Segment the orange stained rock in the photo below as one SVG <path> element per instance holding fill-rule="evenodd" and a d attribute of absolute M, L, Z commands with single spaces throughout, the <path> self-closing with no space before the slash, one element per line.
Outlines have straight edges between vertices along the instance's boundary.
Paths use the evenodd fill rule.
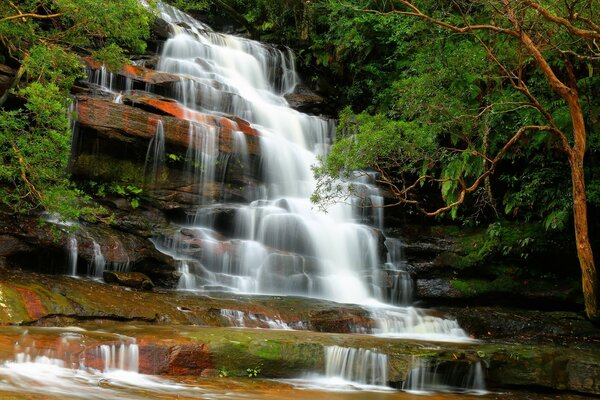
<path fill-rule="evenodd" d="M 151 98 L 142 98 L 141 101 L 159 110 L 177 118 L 188 120 L 212 126 L 215 126 L 234 131 L 240 131 L 246 134 L 254 135 L 257 133 L 255 129 L 251 127 L 248 122 L 241 120 L 233 120 L 228 118 L 211 115 L 188 109 L 182 105 L 175 102 Z"/>
<path fill-rule="evenodd" d="M 23 288 L 17 288 L 17 290 L 20 294 L 22 298 L 28 314 L 31 319 L 36 320 L 41 318 L 47 315 L 47 312 L 42 302 L 35 292 L 31 290 Z"/>

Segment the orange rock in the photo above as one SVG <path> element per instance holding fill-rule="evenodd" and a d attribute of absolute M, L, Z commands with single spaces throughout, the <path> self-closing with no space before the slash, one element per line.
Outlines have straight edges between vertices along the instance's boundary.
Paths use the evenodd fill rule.
<path fill-rule="evenodd" d="M 78 120 L 83 135 L 89 128 L 117 145 L 121 142 L 133 144 L 142 140 L 139 144 L 145 153 L 148 142 L 155 136 L 157 120 L 163 121 L 166 143 L 174 152 L 178 150 L 183 151 L 187 150 L 190 138 L 189 133 L 190 121 L 204 125 L 218 128 L 219 150 L 224 153 L 234 153 L 234 132 L 241 132 L 245 134 L 249 154 L 256 155 L 260 154 L 259 142 L 257 132 L 246 122 L 241 123 L 227 118 L 191 111 L 189 120 L 181 119 L 188 111 L 177 103 L 161 100 L 145 98 L 133 98 L 136 104 L 144 105 L 166 115 L 149 112 L 142 108 L 121 104 L 117 104 L 105 99 L 87 96 L 78 96 Z"/>
<path fill-rule="evenodd" d="M 23 288 L 17 288 L 17 290 L 21 296 L 25 305 L 28 314 L 31 319 L 36 320 L 41 318 L 47 315 L 46 310 L 42 302 L 35 292 L 31 290 Z"/>

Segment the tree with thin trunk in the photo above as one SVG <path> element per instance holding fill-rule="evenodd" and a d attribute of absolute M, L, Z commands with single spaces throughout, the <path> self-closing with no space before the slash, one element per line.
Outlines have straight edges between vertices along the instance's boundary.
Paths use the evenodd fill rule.
<path fill-rule="evenodd" d="M 537 0 L 468 0 L 444 2 L 434 13 L 426 2 L 414 0 L 389 0 L 377 9 L 354 8 L 358 11 L 386 15 L 398 15 L 416 18 L 458 34 L 470 35 L 482 46 L 490 62 L 496 65 L 505 80 L 527 100 L 512 105 L 533 108 L 542 116 L 544 123 L 522 125 L 494 156 L 476 153 L 486 161 L 484 171 L 468 185 L 463 178 L 455 179 L 458 189 L 457 196 L 443 207 L 433 210 L 427 210 L 422 201 L 414 196 L 414 191 L 426 181 L 444 184 L 444 180 L 428 175 L 421 175 L 413 183 L 399 185 L 385 168 L 379 168 L 381 182 L 387 185 L 398 202 L 413 204 L 428 216 L 435 216 L 453 209 L 466 201 L 466 197 L 484 185 L 487 178 L 493 174 L 499 161 L 523 138 L 536 132 L 550 132 L 568 161 L 571 177 L 576 248 L 582 274 L 582 282 L 586 313 L 590 319 L 598 319 L 597 274 L 588 232 L 588 221 L 584 167 L 587 134 L 583 108 L 578 86 L 578 75 L 583 71 L 574 64 L 587 65 L 591 72 L 600 59 L 600 2 L 596 0 L 541 1 Z M 567 129 L 559 124 L 531 89 L 526 79 L 527 69 L 534 64 L 557 97 L 567 105 L 571 126 Z M 493 39 L 501 36 L 511 40 L 515 47 L 515 60 L 503 60 L 494 49 Z M 547 55 L 551 51 L 555 59 L 550 60 Z M 560 66 L 556 61 L 556 54 L 561 61 Z M 481 15 L 487 16 L 487 20 L 482 20 Z M 489 105 L 483 112 L 496 105 Z"/>

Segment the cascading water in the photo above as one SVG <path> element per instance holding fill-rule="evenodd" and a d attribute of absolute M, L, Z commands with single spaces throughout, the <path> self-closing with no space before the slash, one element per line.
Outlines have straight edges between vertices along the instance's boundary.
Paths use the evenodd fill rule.
<path fill-rule="evenodd" d="M 119 370 L 137 372 L 139 371 L 139 350 L 138 345 L 134 343 L 133 344 L 119 343 L 121 344 L 103 345 L 99 346 L 96 350 L 97 355 L 103 360 L 103 371 L 108 372 L 114 370 Z"/>
<path fill-rule="evenodd" d="M 93 256 L 92 261 L 89 267 L 88 275 L 97 277 L 102 278 L 106 266 L 106 262 L 101 250 L 100 244 L 93 240 Z"/>
<path fill-rule="evenodd" d="M 437 365 L 433 365 L 425 360 L 415 359 L 416 367 L 412 369 L 403 387 L 403 390 L 418 393 L 441 392 L 453 392 L 483 394 L 487 393 L 484 377 L 483 369 L 481 362 L 471 363 L 452 363 Z"/>
<path fill-rule="evenodd" d="M 388 364 L 387 355 L 366 349 L 359 349 L 334 346 L 327 346 L 325 349 L 326 376 L 329 378 L 341 378 L 345 380 L 355 382 L 366 385 L 387 386 L 387 375 Z"/>
<path fill-rule="evenodd" d="M 223 309 L 219 312 L 223 318 L 227 320 L 230 326 L 239 327 L 246 327 L 263 328 L 283 330 L 291 330 L 292 327 L 280 319 L 272 319 L 264 316 L 251 313 L 247 313 L 236 310 Z M 304 327 L 298 324 L 294 324 L 294 329 L 301 329 Z"/>
<path fill-rule="evenodd" d="M 71 276 L 77 276 L 78 250 L 78 242 L 76 236 L 71 236 L 68 240 L 67 246 L 69 253 L 69 266 Z"/>
<path fill-rule="evenodd" d="M 323 214 L 311 204 L 310 197 L 316 185 L 311 168 L 328 149 L 335 133 L 335 126 L 330 120 L 300 113 L 288 107 L 284 94 L 292 92 L 298 81 L 292 52 L 257 42 L 216 32 L 173 7 L 159 3 L 160 16 L 170 24 L 171 38 L 164 43 L 157 67 L 158 71 L 180 76 L 164 94 L 182 104 L 183 118 L 189 120 L 189 145 L 186 155 L 182 154 L 192 190 L 200 195 L 196 215 L 174 235 L 153 238 L 154 246 L 179 262 L 181 277 L 178 288 L 188 290 L 215 290 L 248 293 L 311 296 L 340 302 L 360 304 L 369 308 L 376 323 L 374 328 L 356 327 L 355 331 L 392 336 L 419 336 L 427 333 L 437 340 L 462 340 L 468 337 L 455 322 L 427 316 L 419 309 L 394 307 L 386 304 L 409 305 L 412 297 L 412 280 L 400 261 L 399 241 L 383 237 L 383 196 L 374 185 L 374 173 L 359 173 L 353 182 L 339 182 L 343 185 L 353 184 L 360 195 L 346 204 L 337 204 Z M 261 156 L 249 152 L 245 134 L 232 127 L 233 161 L 219 151 L 221 130 L 198 120 L 198 112 L 231 116 L 230 125 L 238 118 L 249 122 L 258 135 Z M 243 174 L 256 179 L 257 184 L 243 189 L 247 203 L 211 204 L 203 194 L 218 192 L 224 176 L 234 163 Z M 157 119 L 155 134 L 148 147 L 144 177 L 151 187 L 158 183 L 166 156 L 163 123 Z M 89 81 L 102 85 L 120 100 L 120 92 L 132 87 L 131 80 L 113 77 L 105 68 L 90 74 Z"/>
<path fill-rule="evenodd" d="M 171 24 L 172 37 L 163 46 L 157 70 L 182 76 L 171 96 L 190 110 L 233 115 L 251 122 L 259 134 L 261 153 L 260 165 L 261 187 L 252 194 L 250 204 L 200 205 L 191 229 L 186 229 L 171 237 L 155 239 L 156 247 L 180 261 L 182 276 L 179 287 L 187 289 L 216 289 L 250 293 L 302 295 L 360 304 L 372 304 L 383 301 L 406 305 L 412 297 L 412 281 L 398 259 L 397 243 L 390 239 L 383 245 L 383 196 L 373 185 L 374 177 L 371 173 L 359 175 L 355 183 L 372 210 L 370 215 L 361 216 L 363 201 L 352 201 L 356 205 L 337 204 L 327 213 L 316 211 L 309 198 L 316 185 L 310 167 L 317 163 L 317 157 L 325 154 L 334 134 L 334 127 L 329 120 L 300 113 L 288 107 L 283 95 L 293 90 L 298 81 L 292 54 L 258 42 L 218 33 L 187 15 L 166 5 L 160 5 L 161 17 Z M 379 321 L 372 334 L 411 334 L 434 333 L 439 339 L 446 335 L 462 339 L 467 337 L 455 322 L 424 316 L 420 310 L 377 307 L 372 316 Z M 193 178 L 200 190 L 209 182 L 214 182 L 218 132 L 190 123 L 190 146 L 186 158 Z M 232 214 L 233 232 L 220 233 L 214 218 L 220 212 Z M 243 141 L 237 141 L 238 153 L 245 169 L 250 170 L 251 166 Z M 372 282 L 394 280 L 387 293 Z M 365 218 L 378 228 L 362 224 Z M 387 263 L 382 260 L 387 247 Z"/>
<path fill-rule="evenodd" d="M 164 165 L 166 157 L 165 146 L 165 138 L 163 122 L 161 120 L 157 120 L 155 134 L 149 144 L 146 157 L 144 176 L 151 186 L 160 180 L 160 175 Z"/>

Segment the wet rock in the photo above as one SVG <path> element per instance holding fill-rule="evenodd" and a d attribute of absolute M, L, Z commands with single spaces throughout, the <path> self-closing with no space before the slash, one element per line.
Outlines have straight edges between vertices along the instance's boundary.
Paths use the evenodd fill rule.
<path fill-rule="evenodd" d="M 125 272 L 107 271 L 103 271 L 103 278 L 106 283 L 112 283 L 127 287 L 144 290 L 151 290 L 154 288 L 154 284 L 152 282 L 149 277 L 142 273 L 138 272 Z"/>
<path fill-rule="evenodd" d="M 0 235 L 0 257 L 8 257 L 19 253 L 26 252 L 30 252 L 34 250 L 32 246 L 21 240 L 13 236 L 9 235 Z"/>
<path fill-rule="evenodd" d="M 147 105 L 168 115 L 162 115 L 146 111 L 140 108 L 87 96 L 78 96 L 78 121 L 80 128 L 80 140 L 84 141 L 86 136 L 96 134 L 96 140 L 104 140 L 107 147 L 98 149 L 103 154 L 112 154 L 110 149 L 115 149 L 119 154 L 119 146 L 128 145 L 141 151 L 139 159 L 144 161 L 148 144 L 155 134 L 158 121 L 163 121 L 166 145 L 186 153 L 190 143 L 189 122 L 179 118 L 186 112 L 181 106 L 171 102 L 149 98 L 135 98 L 136 104 Z M 253 154 L 259 154 L 258 139 L 253 128 L 234 119 L 230 119 L 197 112 L 190 112 L 190 119 L 204 125 L 219 128 L 219 151 L 229 153 L 234 151 L 234 132 L 242 132 L 247 135 L 248 153 Z M 78 145 L 85 146 L 85 142 Z"/>
<path fill-rule="evenodd" d="M 116 75 L 128 78 L 134 81 L 134 88 L 135 86 L 135 81 L 143 84 L 148 84 L 167 87 L 169 88 L 174 84 L 180 82 L 181 78 L 179 75 L 156 71 L 142 66 L 134 65 L 124 65 L 121 70 L 114 73 Z M 84 63 L 93 71 L 98 71 L 102 66 L 101 64 L 88 57 L 84 59 Z M 143 89 L 142 85 L 139 89 Z"/>
<path fill-rule="evenodd" d="M 14 77 L 16 74 L 15 70 L 3 64 L 0 64 L 0 96 L 2 96 L 6 90 L 8 90 L 12 84 Z"/>
<path fill-rule="evenodd" d="M 437 278 L 439 279 L 416 279 L 416 290 L 415 297 L 421 300 L 440 301 L 451 299 L 461 299 L 465 297 L 461 292 L 453 287 L 450 279 Z"/>
<path fill-rule="evenodd" d="M 322 114 L 325 100 L 323 97 L 314 92 L 307 86 L 301 84 L 296 86 L 295 91 L 284 96 L 290 107 L 304 113 L 315 114 Z"/>
<path fill-rule="evenodd" d="M 168 40 L 171 36 L 171 29 L 169 23 L 163 19 L 158 17 L 153 18 L 153 22 L 151 31 L 154 38 L 163 41 Z"/>
<path fill-rule="evenodd" d="M 295 377 L 308 373 L 323 373 L 325 365 L 325 346 L 335 346 L 350 348 L 364 348 L 388 355 L 388 385 L 399 388 L 420 359 L 442 374 L 446 372 L 456 373 L 457 382 L 463 380 L 473 363 L 481 364 L 489 389 L 502 390 L 509 388 L 532 388 L 557 391 L 551 397 L 560 396 L 568 391 L 591 395 L 599 394 L 600 353 L 592 347 L 557 347 L 541 345 L 534 346 L 504 343 L 433 343 L 355 335 L 257 329 L 198 327 L 189 326 L 184 330 L 176 326 L 158 326 L 122 324 L 102 325 L 88 323 L 83 325 L 86 330 L 77 332 L 78 339 L 69 340 L 66 349 L 61 330 L 27 327 L 26 337 L 16 327 L 0 328 L 0 354 L 5 359 L 14 359 L 14 343 L 17 339 L 22 346 L 30 346 L 30 354 L 55 354 L 70 365 L 77 365 L 82 361 L 88 367 L 103 369 L 100 346 L 118 347 L 122 342 L 114 338 L 134 337 L 139 348 L 139 371 L 146 374 L 159 375 L 210 375 L 217 368 L 232 377 L 245 377 L 247 368 L 260 368 L 260 378 L 274 379 Z"/>
<path fill-rule="evenodd" d="M 440 312 L 447 317 L 456 319 L 462 328 L 474 337 L 492 339 L 517 339 L 521 341 L 550 342 L 563 345 L 575 341 L 586 341 L 600 343 L 600 330 L 582 315 L 574 312 L 558 311 L 521 310 L 513 308 L 491 307 L 459 307 L 448 309 L 444 309 Z"/>

